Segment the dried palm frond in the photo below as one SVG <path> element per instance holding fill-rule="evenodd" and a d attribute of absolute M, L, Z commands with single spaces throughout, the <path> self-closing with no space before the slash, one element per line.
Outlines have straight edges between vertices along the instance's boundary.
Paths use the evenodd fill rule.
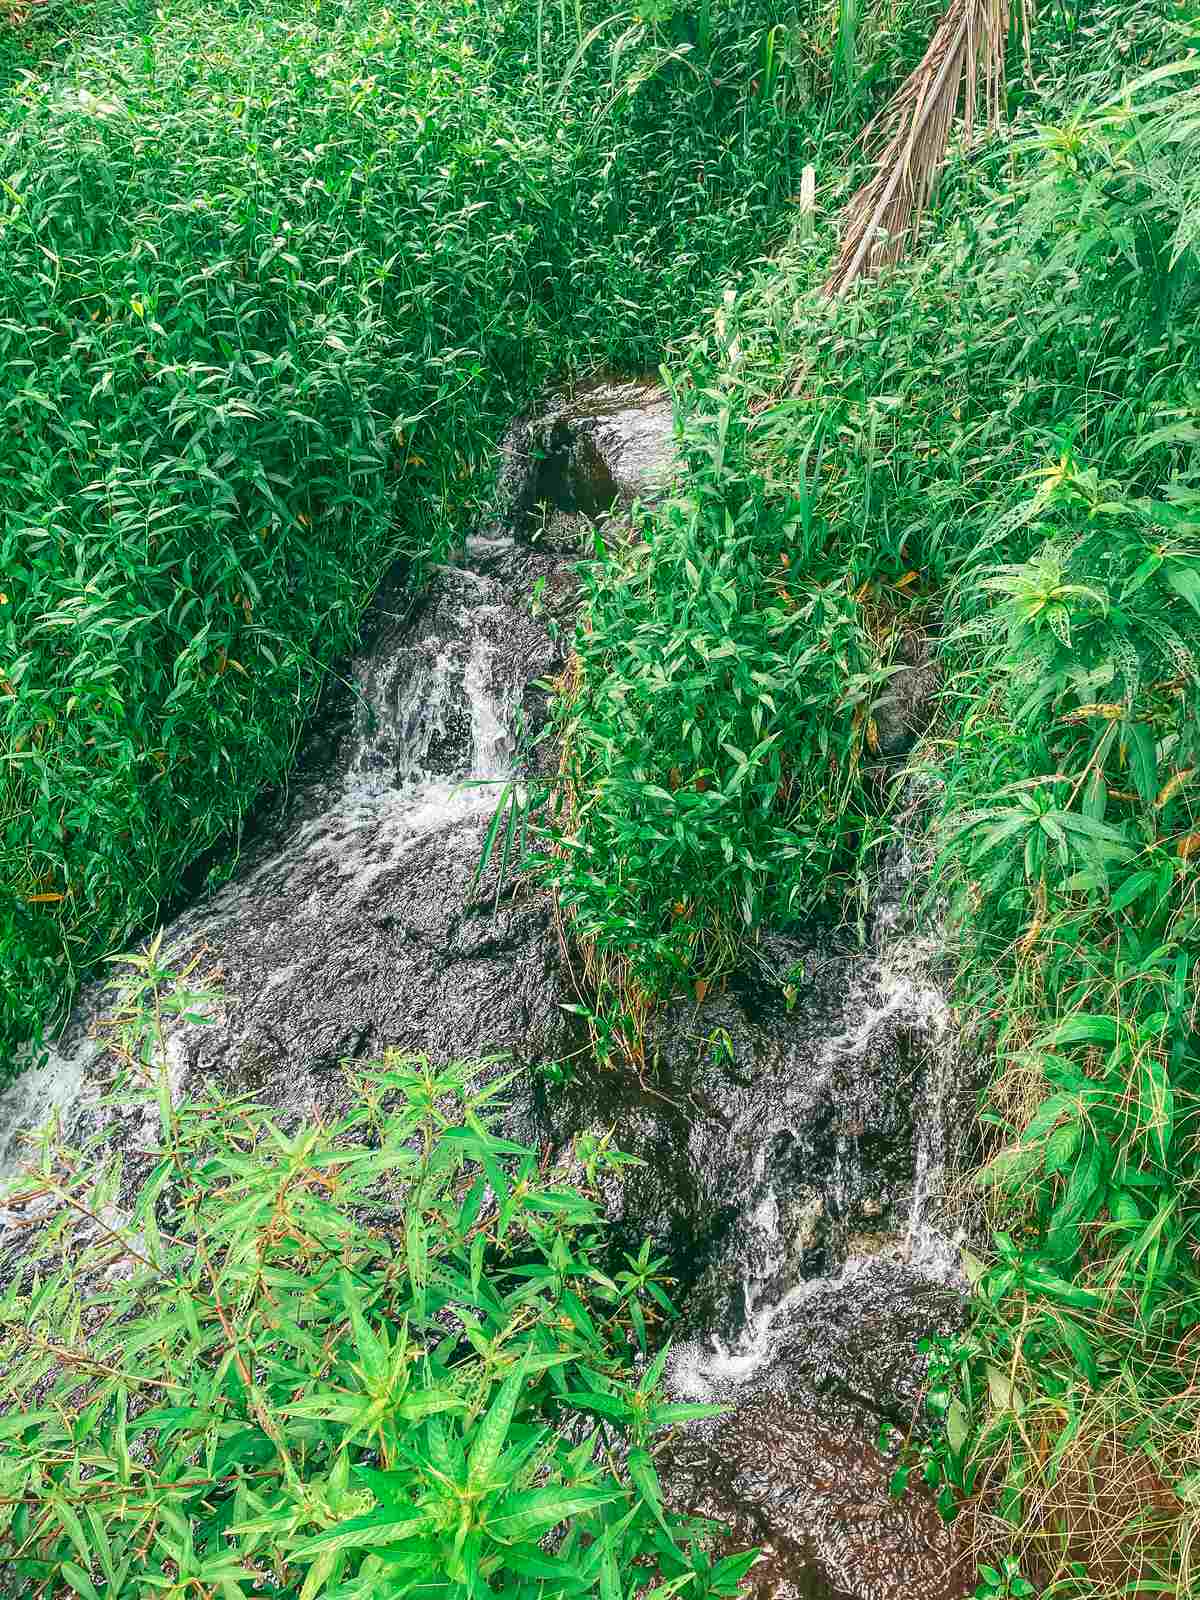
<path fill-rule="evenodd" d="M 873 177 L 850 200 L 840 252 L 825 289 L 830 295 L 841 295 L 863 274 L 898 259 L 919 222 L 945 160 L 952 121 L 962 100 L 965 144 L 972 144 L 978 120 L 992 130 L 999 124 L 1007 48 L 1014 21 L 1027 48 L 1034 0 L 952 0 L 920 64 L 863 136 L 863 144 L 880 146 Z M 984 113 L 980 118 L 980 86 Z"/>

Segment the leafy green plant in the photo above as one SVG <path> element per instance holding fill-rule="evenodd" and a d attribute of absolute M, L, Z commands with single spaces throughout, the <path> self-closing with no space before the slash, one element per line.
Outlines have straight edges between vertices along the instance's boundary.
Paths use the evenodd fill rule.
<path fill-rule="evenodd" d="M 488 1126 L 507 1082 L 491 1064 L 438 1067 L 400 1056 L 347 1078 L 345 1114 L 289 1132 L 248 1096 L 172 1103 L 163 1034 L 169 1014 L 198 1019 L 205 996 L 171 975 L 158 947 L 132 962 L 114 1026 L 124 1069 L 105 1103 L 127 1114 L 143 1103 L 157 1123 L 157 1151 L 131 1162 L 51 1145 L 9 1202 L 41 1208 L 0 1298 L 0 1512 L 7 1574 L 27 1592 L 103 1596 L 392 1596 L 437 1589 L 449 1596 L 632 1596 L 636 1591 L 730 1600 L 755 1553 L 711 1559 L 703 1548 L 709 1528 L 667 1510 L 653 1460 L 664 1430 L 713 1408 L 664 1402 L 658 1388 L 668 1350 L 661 1333 L 673 1311 L 648 1247 L 613 1274 L 605 1266 L 601 1218 L 589 1197 L 542 1172 L 534 1154 L 501 1138 Z M 594 1141 L 585 1154 L 593 1178 L 622 1158 Z"/>
<path fill-rule="evenodd" d="M 651 989 L 697 970 L 705 976 L 726 964 L 739 939 L 772 910 L 792 911 L 805 873 L 821 874 L 840 848 L 833 797 L 824 807 L 827 829 L 798 814 L 806 769 L 827 771 L 859 735 L 853 708 L 886 673 L 871 673 L 856 605 L 836 578 L 806 595 L 793 595 L 789 575 L 821 540 L 803 494 L 769 486 L 751 456 L 750 431 L 727 389 L 698 382 L 678 392 L 687 477 L 678 494 L 639 525 L 632 537 L 584 569 L 588 625 L 577 634 L 578 690 L 560 709 L 566 757 L 555 806 L 545 820 L 540 862 L 580 938 L 619 948 L 638 982 Z"/>
<path fill-rule="evenodd" d="M 154 918 L 192 860 L 241 823 L 258 793 L 286 771 L 299 729 L 386 566 L 402 558 L 418 583 L 424 560 L 444 558 L 490 503 L 495 446 L 510 419 L 548 379 L 604 363 L 642 370 L 695 322 L 711 285 L 785 223 L 823 111 L 753 91 L 764 38 L 787 8 L 743 0 L 705 13 L 705 72 L 691 65 L 690 13 L 625 34 L 620 61 L 577 49 L 608 11 L 509 0 L 485 10 L 461 0 L 394 12 L 357 0 L 332 12 L 314 0 L 275 0 L 261 11 L 195 0 L 167 11 L 99 3 L 57 11 L 49 56 L 24 53 L 3 106 L 7 185 L 0 197 L 1 511 L 0 562 L 0 1050 L 59 1020 L 79 973 Z M 538 74 L 562 92 L 537 95 Z"/>
<path fill-rule="evenodd" d="M 656 990 L 709 983 L 763 920 L 822 908 L 849 920 L 861 906 L 864 867 L 890 831 L 897 777 L 922 772 L 933 826 L 933 894 L 947 901 L 961 1017 L 999 1068 L 982 1106 L 986 1149 L 973 1204 L 992 1228 L 972 1267 L 972 1328 L 930 1356 L 936 1437 L 901 1464 L 971 1518 L 985 1587 L 1027 1583 L 1060 1597 L 1194 1592 L 1198 1541 L 1195 1380 L 1197 1204 L 1196 896 L 1200 614 L 1196 408 L 1200 270 L 1193 230 L 1199 125 L 1192 21 L 1152 4 L 1044 17 L 1034 39 L 1037 91 L 1016 90 L 1008 140 L 950 165 L 922 254 L 832 306 L 815 290 L 828 260 L 821 235 L 800 238 L 744 285 L 678 381 L 686 472 L 677 494 L 595 567 L 578 647 L 581 690 L 562 714 L 570 759 L 543 863 L 591 950 L 592 969 Z M 880 757 L 878 716 L 906 637 L 936 636 L 944 681 L 928 732 L 905 772 Z"/>
<path fill-rule="evenodd" d="M 1051 244 L 1041 270 L 1078 272 L 1076 298 L 1103 332 L 1106 393 L 1120 396 L 1111 415 L 1078 431 L 1058 426 L 1057 451 L 964 554 L 949 600 L 959 626 L 948 642 L 963 671 L 950 694 L 939 769 L 946 780 L 939 889 L 955 888 L 952 913 L 963 948 L 963 998 L 1000 1064 L 983 1110 L 994 1148 L 976 1179 L 995 1229 L 987 1260 L 972 1261 L 974 1326 L 935 1360 L 945 1428 L 933 1475 L 968 1501 L 980 1550 L 1001 1582 L 1017 1570 L 1053 1595 L 1190 1594 L 1196 1582 L 1195 1411 L 1186 1359 L 1196 1324 L 1197 1124 L 1195 810 L 1197 696 L 1200 685 L 1196 462 L 1170 398 L 1138 396 L 1144 360 L 1196 321 L 1198 269 L 1179 249 L 1178 212 L 1200 123 L 1195 88 L 1171 88 L 1180 67 L 1163 68 L 1129 97 L 1073 124 L 1070 140 L 1038 136 L 1044 175 L 1031 185 L 1030 214 Z M 1171 371 L 1172 395 L 1190 392 L 1195 378 L 1186 359 Z M 1123 250 L 1133 272 L 1113 270 Z"/>
<path fill-rule="evenodd" d="M 980 1570 L 980 1581 L 975 1592 L 976 1600 L 1029 1600 L 1036 1592 L 1034 1586 L 1026 1579 L 1021 1576 L 1018 1563 L 1012 1557 L 1005 1557 L 1000 1570 L 985 1563 Z"/>

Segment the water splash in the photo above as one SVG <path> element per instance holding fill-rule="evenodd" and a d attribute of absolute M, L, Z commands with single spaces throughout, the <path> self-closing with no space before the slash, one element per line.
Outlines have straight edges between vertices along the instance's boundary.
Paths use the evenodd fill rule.
<path fill-rule="evenodd" d="M 67 1115 L 78 1099 L 89 1069 L 104 1054 L 101 1042 L 86 1036 L 60 1049 L 51 1048 L 43 1052 L 40 1064 L 22 1066 L 18 1059 L 19 1075 L 0 1096 L 0 1182 L 10 1179 L 36 1154 L 37 1136 L 44 1130 L 47 1134 Z M 0 1232 L 3 1228 L 3 1214 L 0 1210 Z"/>
<path fill-rule="evenodd" d="M 497 802 L 499 786 L 512 775 L 515 755 L 513 717 L 528 675 L 520 659 L 498 647 L 513 618 L 497 583 L 477 573 L 443 568 L 427 610 L 398 646 L 394 634 L 359 656 L 351 668 L 356 701 L 353 725 L 315 816 L 301 808 L 291 823 L 279 824 L 233 879 L 190 910 L 166 931 L 168 953 L 197 941 L 219 949 L 222 939 L 245 925 L 262 906 L 277 902 L 288 919 L 281 945 L 286 953 L 321 947 L 331 902 L 346 912 L 363 907 L 412 852 L 435 839 L 443 859 L 477 856 L 481 830 Z M 90 1034 L 90 1022 L 104 1010 L 104 996 L 94 984 L 44 1064 L 24 1072 L 0 1098 L 0 1179 L 15 1175 L 31 1137 L 51 1121 L 66 1121 L 96 1089 L 104 1047 Z M 178 1097 L 187 1072 L 182 1043 L 189 1030 L 180 1024 L 167 1039 L 167 1066 L 172 1093 Z M 301 961 L 289 957 L 275 963 L 259 984 L 257 1000 L 295 983 Z M 131 1149 L 153 1144 L 154 1129 L 129 1129 Z M 490 545 L 493 556 L 512 545 L 496 540 Z"/>
<path fill-rule="evenodd" d="M 842 1014 L 844 1026 L 814 1042 L 812 1087 L 838 1095 L 838 1080 L 856 1080 L 856 1071 L 886 1039 L 900 1031 L 918 1041 L 920 1070 L 912 1091 L 920 1097 L 914 1121 L 911 1195 L 902 1227 L 866 1251 L 851 1237 L 833 1269 L 808 1277 L 797 1264 L 804 1259 L 806 1241 L 795 1237 L 816 1220 L 787 1206 L 772 1170 L 767 1141 L 757 1146 L 747 1200 L 731 1234 L 741 1270 L 739 1325 L 732 1339 L 710 1329 L 675 1350 L 668 1366 L 668 1387 L 682 1399 L 731 1402 L 743 1391 L 771 1383 L 771 1369 L 784 1343 L 804 1333 L 807 1307 L 818 1297 L 852 1296 L 883 1257 L 932 1285 L 965 1288 L 960 1266 L 961 1233 L 945 1231 L 942 1215 L 949 1148 L 949 1106 L 961 1073 L 961 1052 L 954 1016 L 934 973 L 943 949 L 935 931 L 913 931 L 904 898 L 913 867 L 906 853 L 899 851 L 883 886 L 874 924 L 874 953 L 857 965 Z M 833 1168 L 826 1180 L 823 1204 L 847 1215 L 862 1184 L 861 1159 L 853 1137 L 840 1133 Z M 752 1103 L 739 1120 L 751 1122 L 761 1109 Z"/>

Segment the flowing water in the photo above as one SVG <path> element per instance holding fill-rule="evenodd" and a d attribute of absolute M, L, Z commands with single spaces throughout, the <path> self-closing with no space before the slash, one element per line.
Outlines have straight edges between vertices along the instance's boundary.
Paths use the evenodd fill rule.
<path fill-rule="evenodd" d="M 645 1163 L 606 1196 L 617 1242 L 633 1247 L 649 1234 L 668 1256 L 683 1314 L 667 1377 L 677 1396 L 728 1402 L 730 1416 L 689 1430 L 672 1445 L 666 1476 L 674 1503 L 717 1514 L 769 1553 L 752 1580 L 759 1595 L 939 1600 L 964 1592 L 957 1546 L 926 1499 L 887 1495 L 891 1465 L 873 1442 L 881 1419 L 908 1428 L 920 1400 L 919 1337 L 957 1318 L 956 1248 L 939 1210 L 964 1084 L 952 1018 L 937 984 L 937 944 L 909 927 L 903 893 L 912 866 L 897 855 L 877 886 L 868 949 L 853 949 L 828 931 L 805 940 L 765 936 L 745 971 L 697 1005 L 679 1003 L 654 1019 L 643 1073 L 587 1072 L 556 1089 L 531 1071 L 512 1111 L 513 1130 L 567 1155 L 574 1133 L 606 1129 Z M 578 1047 L 563 1002 L 574 998 L 544 895 L 476 868 L 497 797 L 547 716 L 547 681 L 562 669 L 575 601 L 571 554 L 599 504 L 636 495 L 670 459 L 670 404 L 644 382 L 604 386 L 562 402 L 511 435 L 507 473 L 510 523 L 468 543 L 462 563 L 439 570 L 416 609 L 386 584 L 369 615 L 360 652 L 314 721 L 288 792 L 264 806 L 232 874 L 168 924 L 164 946 L 220 987 L 210 1026 L 179 1024 L 169 1038 L 171 1087 L 181 1095 L 205 1079 L 259 1095 L 296 1121 L 338 1102 L 341 1062 L 397 1046 L 448 1059 L 505 1051 L 530 1064 L 557 1061 Z M 106 1001 L 100 986 L 85 992 L 57 1048 L 0 1099 L 0 1163 L 11 1170 L 31 1129 L 55 1113 L 78 1135 L 104 1128 L 135 1166 L 153 1140 L 141 1117 L 99 1105 L 110 1071 L 90 1030 Z"/>

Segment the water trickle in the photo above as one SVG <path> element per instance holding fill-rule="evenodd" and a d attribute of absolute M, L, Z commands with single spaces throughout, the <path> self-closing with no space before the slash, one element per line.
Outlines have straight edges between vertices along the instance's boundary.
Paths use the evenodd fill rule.
<path fill-rule="evenodd" d="M 0 1097 L 0 1183 L 17 1172 L 26 1154 L 27 1141 L 35 1131 L 50 1128 L 68 1115 L 78 1098 L 88 1068 L 103 1053 L 99 1041 L 85 1039 L 67 1050 L 49 1049 L 37 1065 L 25 1067 Z M 0 1211 L 0 1232 L 3 1228 L 3 1215 Z"/>
<path fill-rule="evenodd" d="M 766 1542 L 772 1557 L 752 1582 L 755 1596 L 902 1600 L 962 1593 L 957 1546 L 924 1498 L 895 1508 L 886 1491 L 893 1467 L 874 1442 L 883 1420 L 906 1431 L 919 1411 L 922 1366 L 917 1340 L 956 1323 L 961 1308 L 958 1245 L 945 1220 L 944 1189 L 964 1071 L 954 1020 L 938 980 L 939 942 L 912 925 L 905 892 L 913 869 L 899 852 L 881 882 L 868 950 L 841 949 L 827 933 L 807 947 L 779 938 L 764 943 L 761 983 L 747 975 L 654 1021 L 641 1076 L 608 1070 L 566 1087 L 551 1130 L 612 1129 L 615 1145 L 642 1159 L 609 1203 L 628 1245 L 650 1233 L 671 1262 L 684 1312 L 666 1371 L 674 1398 L 727 1405 L 730 1415 L 693 1424 L 668 1449 L 661 1472 L 673 1503 L 725 1517 L 745 1542 Z"/>
<path fill-rule="evenodd" d="M 502 785 L 513 774 L 516 712 L 530 680 L 556 665 L 556 646 L 530 618 L 524 601 L 536 577 L 549 575 L 548 562 L 497 538 L 476 554 L 481 571 L 441 568 L 414 618 L 390 614 L 382 604 L 376 640 L 352 662 L 334 759 L 313 775 L 302 760 L 294 794 L 280 812 L 267 817 L 235 876 L 168 926 L 163 945 L 182 962 L 195 952 L 213 952 L 226 995 L 212 1028 L 178 1026 L 171 1035 L 174 1089 L 207 1068 L 240 1085 L 262 1075 L 263 1063 L 293 1078 L 292 1090 L 315 1105 L 322 1087 L 310 1080 L 341 1058 L 398 1043 L 421 1044 L 422 1023 L 450 984 L 462 996 L 470 965 L 470 903 L 482 838 Z M 99 985 L 84 993 L 66 1034 L 41 1068 L 23 1075 L 0 1100 L 0 1173 L 13 1170 L 23 1135 L 57 1111 L 67 1118 L 88 1112 L 110 1067 L 88 1030 L 104 1004 Z M 458 1041 L 446 1054 L 464 1054 L 499 1042 L 492 1036 Z M 517 1015 L 532 998 L 517 986 Z"/>

